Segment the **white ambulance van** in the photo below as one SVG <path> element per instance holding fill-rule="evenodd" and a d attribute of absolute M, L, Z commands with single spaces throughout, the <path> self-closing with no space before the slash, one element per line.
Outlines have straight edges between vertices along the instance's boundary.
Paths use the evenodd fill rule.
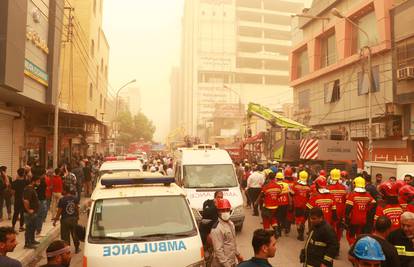
<path fill-rule="evenodd" d="M 196 222 L 188 203 L 184 190 L 175 184 L 173 177 L 166 177 L 156 173 L 123 171 L 105 174 L 101 177 L 101 182 L 91 196 L 92 203 L 86 230 L 83 265 L 89 267 L 152 266 L 150 267 L 181 266 L 196 267 L 205 266 L 202 244 Z"/>
<path fill-rule="evenodd" d="M 99 171 L 99 175 L 97 180 L 98 184 L 101 176 L 107 173 L 113 173 L 121 171 L 138 171 L 142 172 L 143 170 L 142 162 L 135 156 L 112 156 L 110 157 L 106 157 L 105 156 L 104 161 L 100 167 Z"/>
<path fill-rule="evenodd" d="M 181 186 L 185 190 L 194 214 L 198 222 L 201 220 L 202 216 L 203 203 L 208 199 L 214 199 L 214 191 L 223 191 L 223 196 L 230 201 L 232 207 L 231 212 L 231 219 L 235 225 L 237 231 L 241 231 L 245 217 L 243 206 L 243 199 L 233 163 L 227 151 L 210 145 L 198 145 L 191 148 L 179 148 L 175 154 L 175 175 L 176 183 Z"/>

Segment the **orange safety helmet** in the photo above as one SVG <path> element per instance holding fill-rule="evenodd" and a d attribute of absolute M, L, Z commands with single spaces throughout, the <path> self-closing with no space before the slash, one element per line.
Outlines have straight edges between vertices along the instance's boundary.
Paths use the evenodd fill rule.
<path fill-rule="evenodd" d="M 319 188 L 326 188 L 327 186 L 327 181 L 325 177 L 321 176 L 319 176 L 314 182 L 318 189 Z"/>
<path fill-rule="evenodd" d="M 401 180 L 398 180 L 393 184 L 393 188 L 396 192 L 398 194 L 400 189 L 407 184 L 405 181 Z"/>
<path fill-rule="evenodd" d="M 342 177 L 348 177 L 348 172 L 344 170 L 343 171 L 342 170 L 340 174 L 341 176 Z"/>
<path fill-rule="evenodd" d="M 322 169 L 322 170 L 319 171 L 319 175 L 325 177 L 326 177 L 326 171 Z"/>
<path fill-rule="evenodd" d="M 224 199 L 218 199 L 216 205 L 217 210 L 220 210 L 231 209 L 231 205 L 229 201 L 228 200 L 223 198 Z"/>

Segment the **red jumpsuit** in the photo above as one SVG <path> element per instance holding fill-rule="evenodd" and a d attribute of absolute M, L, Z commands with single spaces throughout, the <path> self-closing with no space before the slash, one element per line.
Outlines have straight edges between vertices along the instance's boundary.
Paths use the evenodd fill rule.
<path fill-rule="evenodd" d="M 337 236 L 339 242 L 342 236 L 342 223 L 345 217 L 345 205 L 347 193 L 346 188 L 343 184 L 337 183 L 336 184 L 332 184 L 328 186 L 328 188 L 330 192 L 333 196 L 335 201 L 337 216 L 338 219 L 334 228 L 335 231 L 337 235 Z"/>
<path fill-rule="evenodd" d="M 324 217 L 327 222 L 331 225 L 333 225 L 333 223 L 336 218 L 336 208 L 335 201 L 333 197 L 330 193 L 321 193 L 317 192 L 317 194 L 311 197 L 306 205 L 307 209 L 312 209 L 313 207 L 317 207 L 321 208 L 324 214 Z"/>
<path fill-rule="evenodd" d="M 264 229 L 268 230 L 271 226 L 275 227 L 278 223 L 277 222 L 276 213 L 278 206 L 278 202 L 279 196 L 282 191 L 282 186 L 277 183 L 274 181 L 270 181 L 269 183 L 265 184 L 262 188 L 262 192 L 264 196 L 263 205 L 262 215 L 263 219 L 263 225 Z"/>
<path fill-rule="evenodd" d="M 287 229 L 289 225 L 287 215 L 289 204 L 289 194 L 290 190 L 288 184 L 282 181 L 278 181 L 280 182 L 276 182 L 282 187 L 282 191 L 280 194 L 278 198 L 278 202 L 277 217 L 279 225 L 283 227 L 281 228 Z"/>
<path fill-rule="evenodd" d="M 379 206 L 376 211 L 375 217 L 374 218 L 374 222 L 380 216 L 384 215 L 388 217 L 391 221 L 392 225 L 391 224 L 391 229 L 392 231 L 400 228 L 400 219 L 401 215 L 403 212 L 403 210 L 399 203 L 395 203 L 397 204 L 387 204 L 384 206 Z"/>
<path fill-rule="evenodd" d="M 349 244 L 352 245 L 355 241 L 357 236 L 362 233 L 364 228 L 367 224 L 367 220 L 369 219 L 367 215 L 375 205 L 376 203 L 375 199 L 367 192 L 351 192 L 348 196 L 346 200 L 346 213 L 347 223 L 349 226 L 347 233 L 347 239 Z"/>
<path fill-rule="evenodd" d="M 306 185 L 303 185 L 297 182 L 295 182 L 292 187 L 293 197 L 293 201 L 295 212 L 295 222 L 297 225 L 306 223 L 305 222 L 305 215 L 306 205 L 308 201 L 310 194 L 310 186 Z"/>
<path fill-rule="evenodd" d="M 287 214 L 287 219 L 289 223 L 289 224 L 294 223 L 295 218 L 294 213 L 294 208 L 293 203 L 289 203 L 289 206 Z M 295 183 L 292 177 L 286 177 L 284 181 L 289 187 L 289 191 L 292 192 L 292 188 Z"/>

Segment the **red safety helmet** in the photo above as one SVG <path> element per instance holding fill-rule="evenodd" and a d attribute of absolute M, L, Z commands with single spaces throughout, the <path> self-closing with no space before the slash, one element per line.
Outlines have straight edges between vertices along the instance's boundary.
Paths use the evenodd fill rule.
<path fill-rule="evenodd" d="M 325 177 L 323 176 L 319 176 L 314 182 L 316 186 L 318 189 L 321 188 L 327 188 L 327 181 Z"/>
<path fill-rule="evenodd" d="M 394 184 L 393 182 L 387 181 L 382 183 L 381 183 L 378 188 L 379 192 L 384 196 L 397 196 L 398 194 L 397 190 L 397 186 L 393 186 Z"/>
<path fill-rule="evenodd" d="M 348 172 L 344 170 L 345 171 L 341 171 L 340 175 L 342 176 L 340 177 L 348 177 Z"/>
<path fill-rule="evenodd" d="M 399 189 L 399 198 L 405 203 L 409 202 L 414 196 L 414 187 L 410 185 L 405 185 Z"/>
<path fill-rule="evenodd" d="M 397 193 L 398 194 L 400 189 L 407 184 L 406 183 L 406 182 L 402 180 L 398 180 L 393 184 L 393 188 Z"/>
<path fill-rule="evenodd" d="M 219 210 L 231 209 L 231 205 L 229 201 L 228 200 L 223 198 L 224 199 L 218 199 L 216 203 L 216 207 L 218 211 Z"/>
<path fill-rule="evenodd" d="M 293 172 L 291 168 L 290 167 L 286 167 L 288 168 L 285 168 L 284 172 L 284 176 L 287 177 L 292 177 Z"/>
<path fill-rule="evenodd" d="M 319 171 L 319 175 L 325 177 L 326 177 L 326 171 L 322 169 L 322 170 Z"/>

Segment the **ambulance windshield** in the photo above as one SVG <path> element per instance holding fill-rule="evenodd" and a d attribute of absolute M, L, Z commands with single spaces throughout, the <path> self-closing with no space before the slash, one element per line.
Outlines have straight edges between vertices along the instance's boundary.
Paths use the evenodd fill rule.
<path fill-rule="evenodd" d="M 233 165 L 229 164 L 223 164 L 219 165 L 185 165 L 183 171 L 183 177 L 184 187 L 189 188 L 213 188 L 230 187 L 234 187 L 238 186 L 237 181 L 234 170 Z"/>
<path fill-rule="evenodd" d="M 173 239 L 179 237 L 192 236 L 197 234 L 197 230 L 194 225 L 190 210 L 184 196 L 147 196 L 145 197 L 123 198 L 98 200 L 95 202 L 91 224 L 90 238 L 95 242 L 112 240 L 127 241 L 141 241 Z"/>

